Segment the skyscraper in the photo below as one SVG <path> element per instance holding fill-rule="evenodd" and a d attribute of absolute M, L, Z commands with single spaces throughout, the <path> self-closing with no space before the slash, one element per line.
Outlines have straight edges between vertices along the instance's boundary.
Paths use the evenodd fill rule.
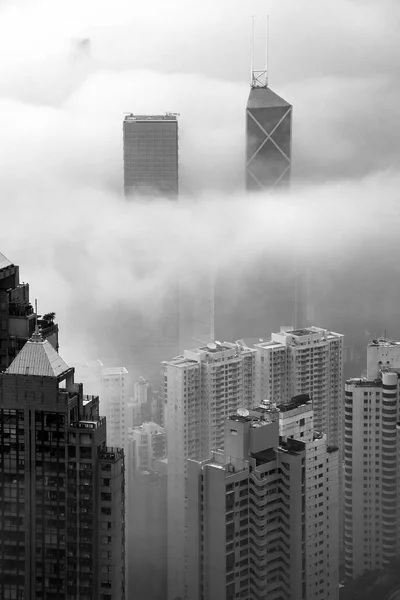
<path fill-rule="evenodd" d="M 124 454 L 121 449 L 106 447 L 106 421 L 99 416 L 99 398 L 94 396 L 83 396 L 83 386 L 74 382 L 74 370 L 63 361 L 49 342 L 36 331 L 5 372 L 0 374 L 0 532 L 0 557 L 1 563 L 0 598 L 30 600 L 65 600 L 78 597 L 83 600 L 125 600 L 125 527 Z"/>
<path fill-rule="evenodd" d="M 179 188 L 178 170 L 179 166 L 178 137 L 178 125 L 177 114 L 167 113 L 163 115 L 127 115 L 123 123 L 124 191 L 126 198 L 155 196 L 177 199 Z M 178 279 L 169 278 L 162 289 L 157 291 L 157 306 L 151 310 L 151 314 L 141 311 L 134 312 L 131 316 L 132 338 L 135 343 L 130 343 L 127 352 L 131 353 L 132 376 L 136 378 L 143 376 L 156 386 L 160 383 L 161 373 L 160 363 L 167 356 L 171 358 L 179 353 L 180 319 L 180 294 Z"/>
<path fill-rule="evenodd" d="M 163 115 L 135 115 L 131 114 L 125 117 L 123 125 L 124 160 L 124 192 L 126 197 L 136 195 L 158 195 L 172 197 L 178 196 L 178 123 L 176 114 L 167 113 Z"/>
<path fill-rule="evenodd" d="M 20 284 L 19 277 L 19 267 L 10 262 L 4 255 L 0 253 L 0 373 L 6 369 L 34 332 L 37 317 L 29 298 L 29 284 L 25 283 Z M 58 349 L 58 325 L 53 322 L 42 323 L 41 335 L 48 340 L 57 351 Z"/>
<path fill-rule="evenodd" d="M 255 399 L 255 350 L 224 342 L 214 344 L 188 351 L 172 360 L 164 363 L 165 426 L 167 438 L 168 476 L 168 595 L 170 600 L 182 595 L 184 590 L 185 531 L 185 479 L 187 471 L 187 459 L 203 460 L 209 458 L 212 450 L 223 447 L 225 418 L 240 406 L 253 407 Z"/>
<path fill-rule="evenodd" d="M 400 343 L 381 338 L 370 343 L 367 350 L 368 378 L 358 377 L 347 380 L 345 386 L 344 489 L 344 524 L 345 574 L 347 579 L 355 579 L 366 572 L 384 568 L 398 555 L 400 517 L 398 498 L 398 489 L 400 478 L 400 468 L 398 458 L 400 450 L 399 408 L 400 404 L 399 376 L 400 370 Z"/>
<path fill-rule="evenodd" d="M 291 155 L 292 106 L 274 92 L 266 85 L 252 85 L 246 109 L 246 189 L 250 191 L 270 190 L 279 186 L 287 185 L 290 181 Z"/>

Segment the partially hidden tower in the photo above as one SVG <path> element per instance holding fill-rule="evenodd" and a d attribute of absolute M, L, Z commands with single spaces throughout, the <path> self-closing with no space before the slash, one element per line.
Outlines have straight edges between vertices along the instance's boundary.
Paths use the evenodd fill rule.
<path fill-rule="evenodd" d="M 270 190 L 279 186 L 288 185 L 290 181 L 291 159 L 292 105 L 272 91 L 268 84 L 268 49 L 265 68 L 261 70 L 254 70 L 253 65 L 254 52 L 252 50 L 251 71 L 251 88 L 246 109 L 246 190 L 253 191 Z M 267 32 L 267 49 L 268 47 L 268 30 Z"/>

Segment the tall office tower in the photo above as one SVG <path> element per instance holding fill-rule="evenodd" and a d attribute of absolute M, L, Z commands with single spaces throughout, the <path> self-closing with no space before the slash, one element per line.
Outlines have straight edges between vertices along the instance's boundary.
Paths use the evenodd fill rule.
<path fill-rule="evenodd" d="M 305 443 L 290 438 L 280 442 L 279 435 L 278 411 L 259 408 L 249 416 L 233 415 L 226 421 L 224 451 L 214 452 L 213 457 L 203 462 L 188 460 L 187 509 L 188 541 L 186 563 L 186 597 L 192 600 L 213 600 L 217 598 L 251 598 L 255 600 L 278 598 L 285 600 L 304 600 L 307 588 L 305 550 L 307 541 L 306 522 L 306 496 Z"/>
<path fill-rule="evenodd" d="M 100 398 L 101 404 L 101 411 L 107 420 L 107 434 L 109 445 L 126 448 L 127 438 L 126 407 L 127 407 L 126 394 L 126 378 L 128 371 L 123 367 L 119 367 L 107 368 L 103 367 L 101 371 L 101 394 Z"/>
<path fill-rule="evenodd" d="M 158 195 L 174 197 L 178 196 L 178 123 L 176 114 L 168 113 L 162 115 L 135 115 L 131 114 L 125 117 L 123 125 L 124 165 L 124 192 L 126 197 L 137 195 Z"/>
<path fill-rule="evenodd" d="M 398 458 L 400 450 L 399 399 L 400 343 L 382 339 L 378 339 L 369 344 L 367 352 L 368 378 L 353 378 L 346 381 L 345 390 L 344 487 L 345 491 L 344 522 L 345 574 L 347 579 L 354 579 L 366 572 L 384 568 L 391 560 L 399 555 L 400 539 L 399 529 L 400 523 L 400 514 L 398 504 L 398 487 L 400 479 L 400 468 Z"/>
<path fill-rule="evenodd" d="M 163 115 L 129 115 L 125 117 L 123 125 L 124 180 L 124 192 L 127 199 L 146 196 L 161 196 L 177 200 L 179 189 L 178 169 L 179 165 L 178 126 L 177 114 L 167 113 Z M 131 357 L 132 373 L 135 378 L 143 376 L 157 387 L 161 381 L 161 372 L 160 363 L 167 356 L 172 358 L 181 351 L 179 344 L 180 328 L 180 293 L 178 281 L 170 278 L 164 289 L 157 291 L 158 305 L 146 314 L 142 312 L 133 313 L 131 317 L 133 345 L 131 339 L 127 352 Z"/>
<path fill-rule="evenodd" d="M 281 440 L 285 442 L 291 438 L 304 442 L 306 454 L 305 510 L 306 542 L 304 551 L 306 568 L 306 596 L 307 600 L 320 598 L 338 600 L 339 596 L 339 449 L 328 447 L 327 436 L 314 429 L 313 408 L 308 394 L 294 397 L 290 403 L 279 406 L 279 428 Z"/>
<path fill-rule="evenodd" d="M 278 187 L 288 185 L 290 181 L 291 153 L 292 106 L 269 88 L 266 78 L 262 80 L 253 77 L 253 80 L 246 108 L 246 189 L 250 191 L 258 191 L 271 190 Z"/>
<path fill-rule="evenodd" d="M 0 375 L 0 458 L 0 501 L 1 527 L 0 558 L 1 562 L 0 597 L 30 600 L 55 600 L 75 598 L 82 600 L 125 600 L 124 455 L 122 449 L 106 447 L 106 421 L 99 416 L 99 398 L 83 396 L 83 385 L 74 382 L 74 370 L 63 361 L 49 342 L 36 331 L 5 372 Z"/>
<path fill-rule="evenodd" d="M 157 424 L 150 422 L 146 422 L 139 426 L 129 429 L 128 434 L 128 439 L 127 460 L 130 470 L 137 471 L 152 469 L 156 459 L 160 459 L 164 457 L 166 453 L 166 438 L 164 428 Z"/>
<path fill-rule="evenodd" d="M 253 407 L 255 399 L 255 350 L 224 342 L 212 344 L 190 351 L 164 364 L 165 425 L 167 437 L 168 478 L 168 598 L 172 600 L 184 594 L 185 528 L 185 480 L 187 469 L 187 459 L 203 460 L 209 458 L 212 450 L 223 447 L 224 441 L 224 419 L 239 407 Z"/>
<path fill-rule="evenodd" d="M 0 253 L 0 373 L 6 369 L 34 332 L 36 321 L 36 315 L 29 299 L 29 284 L 19 282 L 19 267 L 11 263 L 4 255 Z M 58 325 L 51 319 L 47 321 L 41 320 L 41 335 L 48 340 L 57 351 L 58 349 Z"/>
<path fill-rule="evenodd" d="M 282 327 L 280 333 L 272 333 L 270 341 L 257 343 L 253 346 L 257 351 L 257 400 L 270 399 L 280 404 L 287 402 L 294 396 L 309 393 L 313 401 L 314 415 L 314 423 L 316 430 L 326 433 L 329 446 L 339 447 L 341 431 L 339 426 L 342 416 L 341 408 L 343 369 L 343 335 L 317 327 L 312 326 L 298 330 Z"/>

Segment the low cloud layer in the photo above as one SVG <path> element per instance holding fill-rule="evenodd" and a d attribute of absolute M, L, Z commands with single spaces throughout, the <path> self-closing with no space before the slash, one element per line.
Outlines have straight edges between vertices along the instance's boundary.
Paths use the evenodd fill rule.
<path fill-rule="evenodd" d="M 183 0 L 138 2 L 68 2 L 62 6 L 46 1 L 29 2 L 21 0 L 0 5 L 0 50 L 7 58 L 0 67 L 0 127 L 2 132 L 0 190 L 2 222 L 8 224 L 2 231 L 0 251 L 21 267 L 22 277 L 29 281 L 44 310 L 56 310 L 62 330 L 61 342 L 69 358 L 95 353 L 101 340 L 117 329 L 121 347 L 129 345 L 129 306 L 145 311 L 156 310 L 164 289 L 176 272 L 193 288 L 209 267 L 234 270 L 239 290 L 242 275 L 266 254 L 285 271 L 295 253 L 313 266 L 315 272 L 336 281 L 340 273 L 347 273 L 337 285 L 351 288 L 354 274 L 365 268 L 366 254 L 373 273 L 386 273 L 388 262 L 396 262 L 390 244 L 381 241 L 396 237 L 398 228 L 399 148 L 395 124 L 400 120 L 399 83 L 396 75 L 399 44 L 396 28 L 400 14 L 398 3 L 342 0 L 334 5 L 326 0 L 271 0 L 268 9 L 271 20 L 270 49 L 270 86 L 294 105 L 292 194 L 270 197 L 244 195 L 244 110 L 248 93 L 250 15 L 258 16 L 256 57 L 261 62 L 264 2 L 231 0 L 207 1 L 195 8 Z M 180 175 L 182 198 L 178 205 L 163 201 L 129 204 L 122 199 L 122 117 L 124 112 L 146 113 L 170 111 L 180 113 Z M 245 293 L 236 300 L 245 307 Z M 322 297 L 318 278 L 315 295 Z"/>

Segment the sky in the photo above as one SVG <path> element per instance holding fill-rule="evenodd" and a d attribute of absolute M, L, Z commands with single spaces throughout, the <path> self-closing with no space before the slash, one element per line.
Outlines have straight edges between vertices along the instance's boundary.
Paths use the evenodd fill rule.
<path fill-rule="evenodd" d="M 0 251 L 20 266 L 22 279 L 30 281 L 33 295 L 39 297 L 39 312 L 55 311 L 60 324 L 63 358 L 79 358 L 95 352 L 100 331 L 111 331 L 114 321 L 123 319 L 112 307 L 119 304 L 154 310 L 165 284 L 177 270 L 192 282 L 193 271 L 200 273 L 210 266 L 230 266 L 239 256 L 247 269 L 267 250 L 274 257 L 293 239 L 298 240 L 297 251 L 320 266 L 353 271 L 371 238 L 397 236 L 400 101 L 398 73 L 400 5 L 396 0 L 340 0 L 334 3 L 326 0 L 222 0 L 193 3 L 182 0 L 67 2 L 4 0 L 0 1 L 0 127 L 0 190 L 2 223 Z M 249 89 L 251 16 L 255 16 L 255 66 L 263 67 L 265 13 L 270 17 L 269 56 L 269 82 L 272 89 L 293 104 L 293 183 L 291 195 L 270 200 L 259 196 L 250 199 L 243 191 L 244 159 L 244 110 Z M 179 112 L 181 201 L 177 207 L 165 201 L 128 205 L 122 198 L 122 120 L 125 112 L 150 113 L 162 111 Z M 379 264 L 396 255 L 391 247 Z"/>

